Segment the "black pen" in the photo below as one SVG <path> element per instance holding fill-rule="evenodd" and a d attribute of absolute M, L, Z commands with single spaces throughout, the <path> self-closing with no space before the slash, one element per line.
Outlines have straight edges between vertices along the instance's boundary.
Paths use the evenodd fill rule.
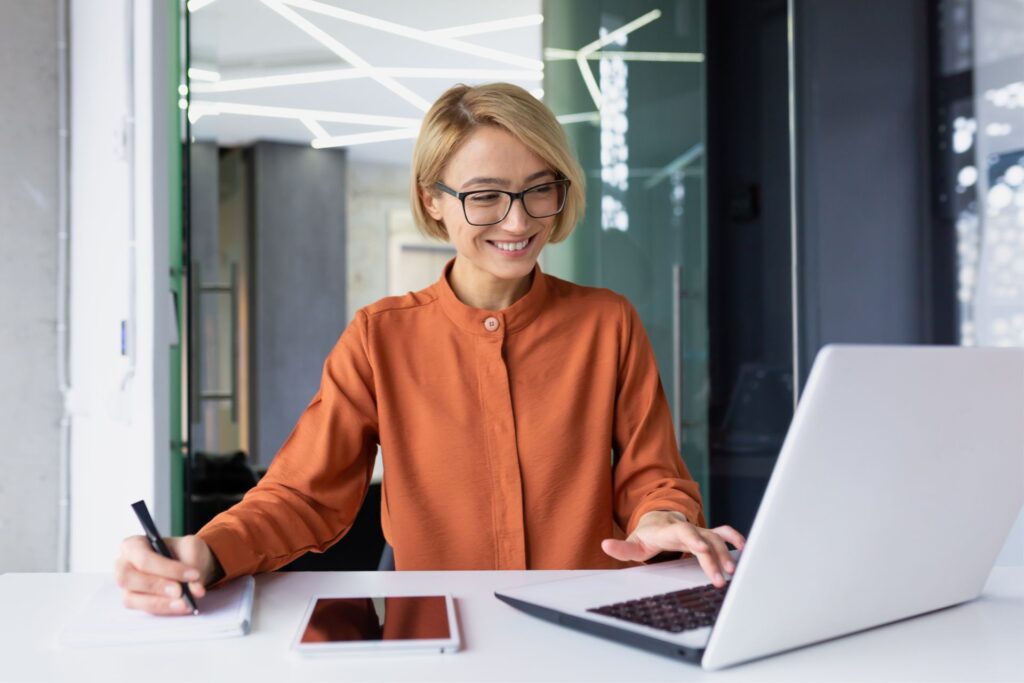
<path fill-rule="evenodd" d="M 154 551 L 169 559 L 176 559 L 169 550 L 157 530 L 144 501 L 140 500 L 131 505 L 137 516 Z M 199 610 L 186 582 L 181 581 L 182 594 L 184 601 L 191 608 L 193 615 L 199 615 Z"/>

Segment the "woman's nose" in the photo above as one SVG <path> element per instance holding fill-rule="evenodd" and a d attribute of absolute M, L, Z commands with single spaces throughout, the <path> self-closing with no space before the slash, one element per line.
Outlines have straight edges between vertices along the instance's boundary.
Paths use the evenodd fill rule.
<path fill-rule="evenodd" d="M 505 218 L 500 224 L 502 228 L 509 232 L 516 233 L 523 233 L 528 231 L 530 218 L 526 212 L 522 201 L 518 199 L 513 201 L 509 211 Z"/>

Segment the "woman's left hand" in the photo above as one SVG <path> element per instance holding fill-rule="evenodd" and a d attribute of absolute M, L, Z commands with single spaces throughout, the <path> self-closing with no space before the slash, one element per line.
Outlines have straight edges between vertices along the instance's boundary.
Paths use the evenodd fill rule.
<path fill-rule="evenodd" d="M 621 561 L 645 561 L 664 551 L 678 551 L 689 552 L 696 556 L 701 566 L 714 585 L 720 588 L 725 585 L 725 574 L 732 574 L 735 570 L 735 563 L 729 552 L 726 542 L 741 550 L 745 543 L 744 537 L 730 526 L 720 526 L 713 529 L 700 528 L 690 523 L 681 513 L 672 511 L 651 511 L 642 516 L 632 534 L 626 540 L 610 539 L 602 540 L 602 548 L 605 553 Z"/>

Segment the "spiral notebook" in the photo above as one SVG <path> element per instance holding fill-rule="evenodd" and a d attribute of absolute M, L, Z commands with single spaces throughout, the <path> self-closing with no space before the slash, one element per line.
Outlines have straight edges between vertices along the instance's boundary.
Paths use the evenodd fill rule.
<path fill-rule="evenodd" d="M 255 584 L 254 577 L 246 576 L 210 591 L 198 601 L 199 615 L 155 616 L 123 607 L 121 588 L 110 581 L 105 583 L 68 622 L 58 635 L 58 643 L 67 646 L 96 646 L 212 639 L 246 635 L 250 630 Z"/>

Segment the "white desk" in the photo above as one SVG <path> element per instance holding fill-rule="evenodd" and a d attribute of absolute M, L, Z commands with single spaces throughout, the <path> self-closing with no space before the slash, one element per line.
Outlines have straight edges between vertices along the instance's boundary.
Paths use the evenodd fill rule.
<path fill-rule="evenodd" d="M 588 681 L 699 680 L 860 681 L 1024 681 L 1024 567 L 995 569 L 981 598 L 970 603 L 716 673 L 553 625 L 516 611 L 493 597 L 494 589 L 563 576 L 570 572 L 437 572 L 285 573 L 258 576 L 253 628 L 247 637 L 200 642 L 93 649 L 62 649 L 56 646 L 54 633 L 72 611 L 80 606 L 109 575 L 85 574 L 8 574 L 0 576 L 0 681 L 68 680 L 81 681 L 274 681 L 362 681 L 366 680 L 467 681 L 579 680 Z M 304 659 L 288 651 L 304 607 L 312 594 L 418 594 L 450 591 L 456 598 L 464 646 L 458 654 L 402 655 L 386 659 L 373 657 Z"/>

